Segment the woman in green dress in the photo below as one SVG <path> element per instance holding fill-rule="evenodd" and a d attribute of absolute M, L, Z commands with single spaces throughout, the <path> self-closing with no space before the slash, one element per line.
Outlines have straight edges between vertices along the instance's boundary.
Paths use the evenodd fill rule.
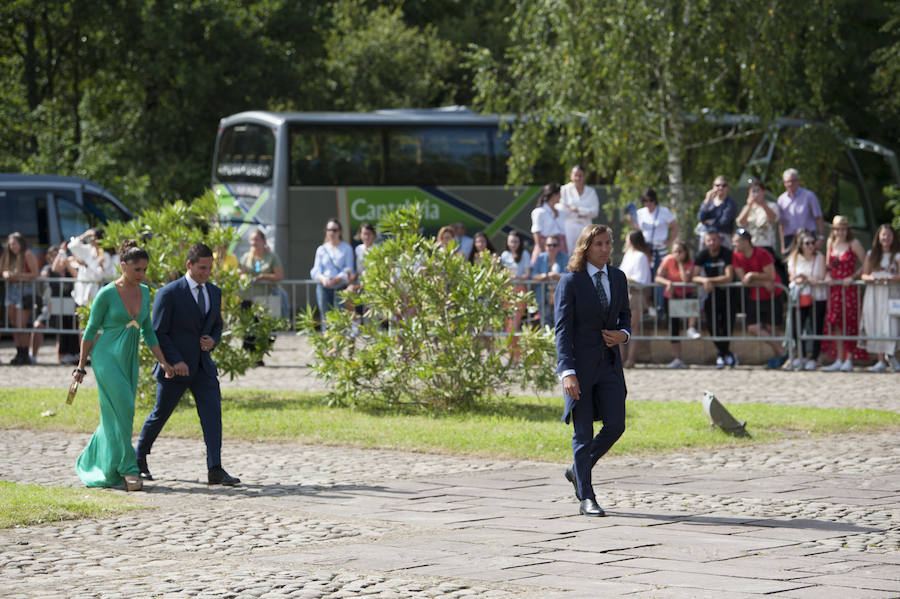
<path fill-rule="evenodd" d="M 142 486 L 132 442 L 134 407 L 139 373 L 138 360 L 139 336 L 142 336 L 168 377 L 174 376 L 174 370 L 166 361 L 151 324 L 149 288 L 141 283 L 144 279 L 149 260 L 148 253 L 130 241 L 125 241 L 119 251 L 121 275 L 113 284 L 104 286 L 93 300 L 89 319 L 81 344 L 80 360 L 73 374 L 74 380 L 80 383 L 86 374 L 85 361 L 93 349 L 92 364 L 98 385 L 100 408 L 100 422 L 89 443 L 77 459 L 76 470 L 79 477 L 88 487 L 110 487 L 124 485 L 128 491 L 140 490 Z"/>

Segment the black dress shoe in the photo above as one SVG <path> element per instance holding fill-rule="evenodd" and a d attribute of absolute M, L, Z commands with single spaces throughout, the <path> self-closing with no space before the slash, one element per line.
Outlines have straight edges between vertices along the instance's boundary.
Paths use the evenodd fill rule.
<path fill-rule="evenodd" d="M 572 467 L 568 467 L 565 471 L 565 477 L 568 481 L 572 483 L 574 489 L 575 495 L 578 500 L 581 500 L 578 489 L 577 482 L 574 471 Z"/>
<path fill-rule="evenodd" d="M 240 483 L 240 478 L 230 476 L 221 466 L 216 466 L 208 471 L 208 484 L 220 484 L 228 486 L 234 486 Z"/>
<path fill-rule="evenodd" d="M 150 481 L 154 480 L 149 470 L 146 459 L 146 455 L 141 457 L 137 457 L 137 463 L 139 470 L 139 475 L 141 479 Z"/>
<path fill-rule="evenodd" d="M 590 516 L 600 517 L 605 516 L 604 510 L 598 505 L 594 499 L 586 499 L 581 501 L 580 506 L 580 514 Z"/>

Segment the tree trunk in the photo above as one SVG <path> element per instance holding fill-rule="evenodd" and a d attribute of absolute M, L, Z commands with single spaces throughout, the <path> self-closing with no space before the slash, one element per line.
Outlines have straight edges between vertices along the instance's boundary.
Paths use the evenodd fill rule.
<path fill-rule="evenodd" d="M 670 120 L 670 130 L 665 142 L 665 147 L 667 159 L 667 172 L 669 187 L 669 194 L 672 210 L 677 214 L 681 214 L 687 207 L 685 192 L 683 173 L 683 137 L 680 123 L 676 123 Z"/>

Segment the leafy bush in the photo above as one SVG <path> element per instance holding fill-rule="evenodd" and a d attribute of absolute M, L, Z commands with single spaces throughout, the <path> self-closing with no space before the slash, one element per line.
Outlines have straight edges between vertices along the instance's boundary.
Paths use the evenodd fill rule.
<path fill-rule="evenodd" d="M 190 203 L 179 201 L 159 208 L 146 210 L 130 221 L 123 223 L 111 223 L 105 230 L 107 240 L 117 247 L 125 238 L 134 240 L 149 253 L 150 259 L 145 283 L 150 287 L 151 303 L 158 289 L 184 274 L 188 247 L 196 243 L 204 243 L 214 250 L 229 247 L 237 234 L 231 227 L 216 222 L 217 206 L 215 196 L 209 192 Z M 212 352 L 220 374 L 227 374 L 231 379 L 245 372 L 271 351 L 271 334 L 276 328 L 285 326 L 283 321 L 270 316 L 266 308 L 255 304 L 245 310 L 241 309 L 241 291 L 245 284 L 238 271 L 220 268 L 223 255 L 220 251 L 211 281 L 222 289 L 222 312 L 224 323 L 221 342 Z M 146 346 L 141 344 L 140 358 L 141 374 L 138 389 L 138 401 L 152 402 L 155 394 L 155 381 L 151 374 L 156 361 Z M 241 340 L 246 336 L 256 337 L 255 352 L 242 349 Z"/>
<path fill-rule="evenodd" d="M 364 316 L 361 322 L 354 310 L 335 309 L 325 315 L 325 331 L 316 333 L 317 318 L 311 306 L 300 318 L 301 329 L 309 335 L 317 356 L 313 368 L 317 375 L 331 384 L 329 402 L 377 408 L 411 406 L 434 409 L 465 408 L 490 395 L 501 393 L 510 384 L 524 384 L 547 390 L 555 381 L 553 332 L 525 325 L 514 337 L 504 334 L 518 309 L 535 303 L 531 292 L 515 291 L 508 270 L 487 256 L 471 265 L 460 253 L 443 251 L 437 242 L 418 233 L 421 211 L 414 206 L 400 209 L 385 216 L 378 226 L 386 239 L 366 253 L 366 267 L 359 290 L 345 292 L 342 297 L 354 307 L 363 306 Z"/>
<path fill-rule="evenodd" d="M 884 193 L 887 198 L 886 206 L 892 215 L 892 226 L 895 230 L 900 229 L 900 186 L 894 185 L 883 188 Z"/>

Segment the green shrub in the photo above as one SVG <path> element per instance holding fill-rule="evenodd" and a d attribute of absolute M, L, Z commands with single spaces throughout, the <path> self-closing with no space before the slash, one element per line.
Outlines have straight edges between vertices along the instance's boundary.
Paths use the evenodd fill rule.
<path fill-rule="evenodd" d="M 386 239 L 368 252 L 360 290 L 345 292 L 342 297 L 354 307 L 362 306 L 365 314 L 361 322 L 353 310 L 332 310 L 324 317 L 325 331 L 316 333 L 316 315 L 311 307 L 300 318 L 301 329 L 310 336 L 317 360 L 312 366 L 317 375 L 331 384 L 329 402 L 370 407 L 420 406 L 431 409 L 465 408 L 490 395 L 496 395 L 513 383 L 544 389 L 555 383 L 554 341 L 551 329 L 525 325 L 511 337 L 505 334 L 517 311 L 534 304 L 533 294 L 515 290 L 508 270 L 487 256 L 471 265 L 460 253 L 443 251 L 437 242 L 418 233 L 421 212 L 417 205 L 387 214 L 378 225 Z"/>
<path fill-rule="evenodd" d="M 884 193 L 887 198 L 886 206 L 892 215 L 891 225 L 895 230 L 900 229 L 900 186 L 893 185 L 884 188 Z"/>

